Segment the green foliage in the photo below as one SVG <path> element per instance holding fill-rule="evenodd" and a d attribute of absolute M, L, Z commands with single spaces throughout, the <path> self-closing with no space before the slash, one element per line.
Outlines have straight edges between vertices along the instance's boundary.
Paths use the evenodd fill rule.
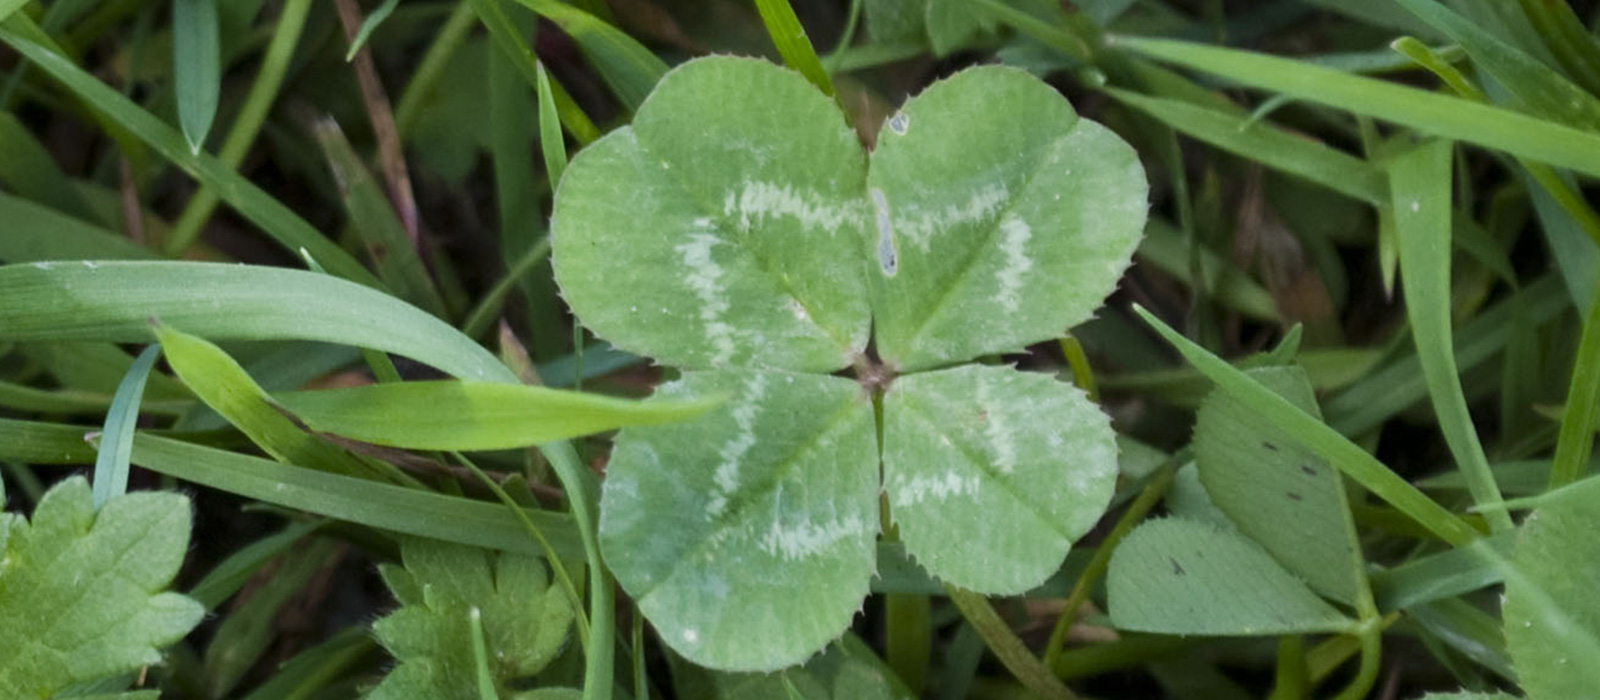
<path fill-rule="evenodd" d="M 190 520 L 189 500 L 177 494 L 143 492 L 117 496 L 96 513 L 88 482 L 75 477 L 53 487 L 37 505 L 31 523 L 16 514 L 0 514 L 0 649 L 0 693 L 7 697 L 46 700 L 70 686 L 130 672 L 163 662 L 159 649 L 185 636 L 205 614 L 197 603 L 176 593 L 163 592 L 177 573 L 187 549 Z"/>
<path fill-rule="evenodd" d="M 1600 578 L 1600 542 L 1594 535 L 1600 528 L 1600 505 L 1591 499 L 1572 494 L 1539 507 L 1524 521 L 1510 565 L 1514 570 L 1507 574 L 1504 609 L 1506 643 L 1522 685 L 1530 700 L 1582 697 L 1600 686 L 1600 606 L 1593 595 L 1593 583 Z"/>
<path fill-rule="evenodd" d="M 481 628 L 498 694 L 545 669 L 565 644 L 574 612 L 558 588 L 550 583 L 544 564 L 531 556 L 509 553 L 498 553 L 430 540 L 408 539 L 402 542 L 402 566 L 383 565 L 382 576 L 401 607 L 373 624 L 373 632 L 399 663 L 366 698 L 378 700 L 475 700 L 477 666 L 472 649 L 474 627 Z M 535 692 L 504 695 L 516 698 L 544 698 Z"/>
<path fill-rule="evenodd" d="M 930 87 L 889 119 L 870 158 L 864 157 L 833 103 L 797 75 L 760 61 L 719 58 L 692 61 L 666 76 L 633 121 L 580 153 L 565 174 L 553 217 L 554 269 L 568 301 L 588 327 L 619 346 L 696 372 L 661 390 L 667 396 L 735 395 L 727 407 L 681 427 L 623 431 L 607 473 L 601 530 L 610 565 L 670 646 L 695 662 L 728 669 L 769 670 L 799 662 L 845 629 L 872 573 L 877 462 L 881 458 L 890 511 L 909 552 L 935 576 L 979 592 L 1016 594 L 1041 583 L 1100 515 L 1111 494 L 1115 448 L 1107 420 L 1079 392 L 1049 379 L 1002 368 L 967 367 L 916 373 L 1049 339 L 1089 317 L 1128 263 L 1144 217 L 1143 171 L 1127 146 L 1102 126 L 1078 117 L 1061 97 L 1024 72 L 1002 68 L 971 69 Z M 605 272 L 618 264 L 638 271 L 630 296 L 617 295 Z M 774 371 L 829 372 L 854 365 L 859 386 L 839 378 Z M 874 445 L 870 403 L 882 397 L 882 445 Z M 1041 425 L 1025 415 L 1039 409 L 1053 418 Z M 613 203 L 625 195 L 636 204 L 620 210 Z M 877 356 L 866 354 L 870 328 Z"/>

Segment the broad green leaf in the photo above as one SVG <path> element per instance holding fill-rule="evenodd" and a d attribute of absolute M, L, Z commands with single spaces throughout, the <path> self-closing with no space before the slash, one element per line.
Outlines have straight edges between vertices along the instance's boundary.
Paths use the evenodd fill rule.
<path fill-rule="evenodd" d="M 158 118 L 144 110 L 64 57 L 6 29 L 0 29 L 0 39 L 48 73 L 70 91 L 134 135 L 202 184 L 213 188 L 221 198 L 275 241 L 292 252 L 303 248 L 335 275 L 369 286 L 378 286 L 376 278 L 355 260 L 292 211 L 216 158 L 192 152 L 186 140 Z"/>
<path fill-rule="evenodd" d="M 94 472 L 93 489 L 94 505 L 101 508 L 111 499 L 126 493 L 132 441 L 137 423 L 145 385 L 152 368 L 160 353 L 159 346 L 148 346 L 135 360 L 119 386 L 107 413 L 98 449 Z"/>
<path fill-rule="evenodd" d="M 1600 503 L 1588 495 L 1571 494 L 1551 500 L 1533 512 L 1523 523 L 1507 575 L 1503 611 L 1506 642 L 1521 685 L 1531 700 L 1561 700 L 1592 696 L 1595 688 L 1600 688 L 1600 599 L 1594 595 L 1600 576 L 1600 510 Z"/>
<path fill-rule="evenodd" d="M 904 372 L 990 354 L 1019 351 L 1028 344 L 1058 337 L 1096 310 L 1129 264 L 1145 220 L 1147 185 L 1135 151 L 1104 127 L 1076 116 L 1062 95 L 1022 70 L 1002 67 L 971 68 L 926 89 L 888 120 L 873 155 L 868 184 L 875 225 L 862 249 L 871 282 L 877 350 L 886 362 Z"/>
<path fill-rule="evenodd" d="M 1435 414 L 1455 462 L 1466 477 L 1475 504 L 1493 508 L 1502 500 L 1468 409 L 1451 344 L 1451 233 L 1452 143 L 1436 140 L 1392 159 L 1388 168 L 1395 223 L 1398 230 L 1407 313 Z M 1512 525 L 1508 514 L 1498 509 L 1486 516 L 1495 531 L 1509 530 Z"/>
<path fill-rule="evenodd" d="M 568 302 L 587 327 L 619 347 L 690 369 L 756 364 L 792 370 L 831 371 L 846 367 L 866 346 L 869 325 L 860 260 L 865 160 L 854 134 L 833 102 L 795 73 L 760 60 L 720 57 L 690 61 L 669 74 L 638 112 L 631 127 L 620 128 L 578 153 L 563 177 L 551 223 L 555 272 Z M 616 270 L 631 270 L 626 294 L 618 294 Z"/>
<path fill-rule="evenodd" d="M 198 154 L 203 146 L 216 114 L 221 80 L 219 31 L 216 0 L 172 0 L 173 77 L 180 124 L 192 154 Z"/>
<path fill-rule="evenodd" d="M 666 423 L 696 417 L 715 404 L 715 397 L 695 402 L 652 401 L 644 402 L 540 387 L 480 382 L 420 381 L 279 394 L 276 398 L 281 405 L 313 429 L 376 444 L 415 449 L 472 451 L 516 448 L 611 430 L 624 426 Z"/>
<path fill-rule="evenodd" d="M 201 619 L 205 611 L 195 602 L 176 593 L 161 593 L 176 575 L 187 550 L 191 509 L 187 498 L 173 493 L 142 492 L 115 497 L 96 513 L 89 484 L 78 476 L 55 485 L 38 504 L 31 524 L 14 514 L 0 514 L 0 647 L 0 697 L 45 700 L 71 685 L 134 671 L 162 661 L 159 649 L 184 637 Z"/>
<path fill-rule="evenodd" d="M 881 44 L 902 41 L 915 41 L 922 44 L 926 39 L 926 17 L 928 0 L 863 0 L 862 7 L 866 29 L 875 44 Z"/>
<path fill-rule="evenodd" d="M 1264 89 L 1386 120 L 1445 138 L 1465 141 L 1562 168 L 1568 168 L 1593 176 L 1600 176 L 1600 136 L 1517 112 L 1370 78 L 1361 77 L 1274 56 L 1167 40 L 1123 38 L 1116 44 L 1162 60 L 1219 75 L 1247 86 Z"/>
<path fill-rule="evenodd" d="M 472 648 L 472 615 L 480 618 L 492 678 L 499 692 L 509 692 L 511 684 L 533 676 L 551 662 L 564 645 L 574 612 L 561 592 L 549 582 L 544 564 L 532 556 L 513 553 L 493 553 L 470 547 L 422 539 L 406 539 L 402 544 L 403 567 L 383 564 L 380 572 L 403 606 L 373 624 L 373 632 L 399 663 L 366 698 L 373 700 L 471 700 L 475 695 L 476 669 Z"/>
<path fill-rule="evenodd" d="M 1221 391 L 1212 391 L 1198 411 L 1193 444 L 1200 478 L 1211 501 L 1245 534 L 1257 542 L 1282 565 L 1323 596 L 1351 606 L 1364 597 L 1370 600 L 1361 552 L 1347 506 L 1341 475 L 1327 461 L 1297 442 L 1283 430 L 1261 420 L 1254 409 L 1237 398 Z M 1304 371 L 1296 367 L 1271 367 L 1249 371 L 1250 377 L 1312 416 L 1321 416 Z"/>
<path fill-rule="evenodd" d="M 211 342 L 162 325 L 155 331 L 168 362 L 178 376 L 212 409 L 225 418 L 271 456 L 286 463 L 299 464 L 351 476 L 369 476 L 375 470 L 357 457 L 310 434 L 277 409 L 270 398 L 236 361 Z"/>
<path fill-rule="evenodd" d="M 1120 629 L 1160 633 L 1241 636 L 1350 631 L 1357 624 L 1317 597 L 1304 584 L 1274 561 L 1270 555 L 1242 535 L 1204 523 L 1167 517 L 1142 524 L 1121 543 L 1112 557 L 1106 585 L 1112 622 Z"/>
<path fill-rule="evenodd" d="M 963 0 L 926 0 L 926 22 L 927 36 L 935 54 L 942 57 L 960 48 L 988 25 L 992 24 L 983 13 L 980 5 Z"/>
<path fill-rule="evenodd" d="M 146 262 L 38 263 L 0 267 L 0 341 L 85 340 L 146 343 L 155 336 L 148 322 L 152 316 L 177 329 L 217 340 L 307 339 L 360 346 L 405 355 L 462 378 L 516 381 L 495 357 L 436 318 L 386 294 L 323 274 L 279 268 L 190 262 Z"/>
<path fill-rule="evenodd" d="M 1384 172 L 1362 159 L 1334 149 L 1309 137 L 1292 133 L 1265 121 L 1249 121 L 1242 117 L 1181 100 L 1151 97 L 1120 90 L 1111 90 L 1110 94 L 1118 100 L 1185 134 L 1268 167 L 1292 174 L 1365 202 L 1376 204 L 1388 201 Z"/>
<path fill-rule="evenodd" d="M 690 373 L 659 390 L 656 401 L 732 394 L 730 402 L 691 422 L 669 426 L 625 428 L 618 437 L 604 486 L 600 532 L 608 565 L 669 646 L 695 663 L 730 670 L 769 671 L 801 662 L 846 629 L 866 593 L 874 565 L 874 540 L 878 530 L 875 430 L 871 403 L 856 382 L 834 377 L 749 370 Z"/>
<path fill-rule="evenodd" d="M 960 587 L 986 594 L 1020 594 L 1039 584 L 1060 566 L 1071 544 L 1097 522 L 1111 498 L 1117 473 L 1116 446 L 1109 419 L 1077 389 L 1046 375 L 1023 373 L 1009 367 L 968 366 L 901 377 L 886 392 L 883 408 L 883 471 L 890 512 L 908 552 L 934 576 Z"/>

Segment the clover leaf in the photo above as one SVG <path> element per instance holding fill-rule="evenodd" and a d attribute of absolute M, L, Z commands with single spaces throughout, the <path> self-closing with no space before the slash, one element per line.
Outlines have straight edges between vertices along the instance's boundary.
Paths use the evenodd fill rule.
<path fill-rule="evenodd" d="M 945 582 L 987 594 L 1019 594 L 1045 580 L 1108 506 L 1116 473 L 1116 447 L 1109 421 L 1079 390 L 1046 376 L 965 363 L 1054 338 L 1091 316 L 1128 265 L 1145 219 L 1147 184 L 1134 151 L 1104 127 L 1078 116 L 1057 92 L 1021 70 L 992 66 L 968 69 L 931 86 L 888 119 L 869 158 L 836 105 L 794 72 L 759 60 L 715 56 L 687 62 L 665 76 L 628 125 L 580 151 L 559 185 L 552 222 L 553 266 L 567 302 L 590 329 L 619 347 L 686 371 L 657 397 L 731 396 L 720 408 L 685 424 L 624 429 L 617 437 L 602 496 L 601 545 L 611 569 L 669 645 L 695 663 L 730 670 L 769 670 L 801 662 L 847 629 L 874 573 L 880 490 L 909 554 Z"/>

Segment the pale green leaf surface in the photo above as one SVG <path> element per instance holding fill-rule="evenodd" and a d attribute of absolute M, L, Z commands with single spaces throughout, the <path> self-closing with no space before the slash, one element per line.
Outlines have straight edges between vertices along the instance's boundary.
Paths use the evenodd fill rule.
<path fill-rule="evenodd" d="M 112 498 L 126 493 L 132 441 L 139 416 L 146 381 L 161 351 L 158 346 L 149 346 L 144 349 L 130 368 L 117 390 L 105 419 L 94 470 L 93 493 L 95 507 L 101 507 Z"/>
<path fill-rule="evenodd" d="M 299 464 L 351 476 L 365 476 L 373 471 L 354 456 L 309 434 L 273 406 L 270 398 L 236 361 L 215 345 L 201 338 L 162 325 L 155 330 L 169 364 L 177 375 L 208 406 L 235 426 L 271 456 L 286 463 Z"/>
<path fill-rule="evenodd" d="M 1568 496 L 1550 500 L 1524 520 L 1507 576 L 1503 610 L 1506 644 L 1523 689 L 1531 700 L 1566 700 L 1591 696 L 1600 685 L 1600 599 L 1594 595 L 1600 579 L 1600 502 L 1588 496 Z"/>
<path fill-rule="evenodd" d="M 1120 629 L 1162 633 L 1243 636 L 1345 631 L 1355 624 L 1312 593 L 1306 585 L 1275 562 L 1270 555 L 1244 536 L 1204 523 L 1174 518 L 1147 521 L 1132 532 L 1113 553 L 1106 585 L 1112 622 Z"/>
<path fill-rule="evenodd" d="M 980 5 L 964 0 L 927 0 L 925 8 L 927 37 L 936 55 L 943 56 L 959 49 L 985 27 L 986 22 Z"/>
<path fill-rule="evenodd" d="M 900 41 L 915 41 L 920 43 L 926 40 L 926 19 L 928 0 L 862 0 L 865 27 L 874 42 L 879 44 Z"/>
<path fill-rule="evenodd" d="M 559 588 L 549 583 L 544 564 L 534 557 L 515 553 L 493 553 L 470 547 L 422 539 L 407 539 L 401 544 L 404 567 L 384 566 L 384 575 L 403 607 L 372 624 L 375 635 L 400 663 L 365 697 L 371 700 L 472 700 L 476 699 L 476 665 L 472 650 L 470 614 L 479 611 L 493 681 L 503 691 L 509 682 L 524 679 L 544 669 L 564 645 L 574 612 Z"/>
<path fill-rule="evenodd" d="M 1203 402 L 1196 419 L 1194 446 L 1200 479 L 1212 501 L 1244 533 L 1321 595 L 1352 606 L 1368 592 L 1362 555 L 1348 511 L 1341 476 L 1328 462 L 1297 442 L 1282 429 L 1262 421 L 1254 409 L 1236 397 L 1214 390 Z M 1315 417 L 1321 417 L 1304 371 L 1296 367 L 1268 367 L 1247 372 L 1253 379 Z"/>
<path fill-rule="evenodd" d="M 516 381 L 497 358 L 433 316 L 380 292 L 323 274 L 279 268 L 190 262 L 101 262 L 92 264 L 43 262 L 0 267 L 0 341 L 85 340 L 146 343 L 155 336 L 148 322 L 153 316 L 176 329 L 218 340 L 259 340 L 295 338 L 353 345 L 402 354 L 459 377 L 477 380 Z"/>
<path fill-rule="evenodd" d="M 968 366 L 898 378 L 884 398 L 883 455 L 884 487 L 905 548 L 929 573 L 958 586 L 986 594 L 1020 594 L 1040 583 L 1059 567 L 1072 543 L 1094 525 L 1111 499 L 1117 473 L 1117 448 L 1109 419 L 1076 388 L 1045 375 L 1018 372 L 1010 367 Z"/>
<path fill-rule="evenodd" d="M 722 57 L 692 61 L 669 73 L 640 109 L 631 127 L 620 128 L 580 152 L 563 175 L 551 221 L 555 272 L 567 301 L 589 329 L 621 348 L 691 369 L 757 364 L 784 369 L 830 371 L 845 367 L 866 346 L 869 322 L 858 252 L 864 221 L 861 196 L 866 163 L 854 134 L 835 105 L 796 73 L 759 60 Z M 627 294 L 618 294 L 612 270 L 634 270 Z"/>
<path fill-rule="evenodd" d="M 696 663 L 732 670 L 769 671 L 800 662 L 845 630 L 866 593 L 874 565 L 874 542 L 878 529 L 875 430 L 871 404 L 856 383 L 836 377 L 759 371 L 696 372 L 659 389 L 660 400 L 729 394 L 730 401 L 695 421 L 670 426 L 626 428 L 619 434 L 604 486 L 600 532 L 607 563 L 670 647 Z"/>
<path fill-rule="evenodd" d="M 185 636 L 205 614 L 197 603 L 176 593 L 160 593 L 176 575 L 186 552 L 190 523 L 189 501 L 179 494 L 146 492 L 115 497 L 96 514 L 88 482 L 76 476 L 53 487 L 38 504 L 31 525 L 16 515 L 0 516 L 4 555 L 0 557 L 0 650 L 0 697 L 44 700 L 70 685 L 132 671 L 161 661 L 159 649 Z"/>
<path fill-rule="evenodd" d="M 172 0 L 173 80 L 180 126 L 193 154 L 201 150 L 216 114 L 220 91 L 221 67 L 219 31 L 216 0 Z"/>
<path fill-rule="evenodd" d="M 386 446 L 433 450 L 487 450 L 516 448 L 615 429 L 623 426 L 665 423 L 695 417 L 712 406 L 715 400 L 694 402 L 644 402 L 542 387 L 480 382 L 419 381 L 279 394 L 276 401 L 313 429 Z"/>
<path fill-rule="evenodd" d="M 1147 210 L 1145 174 L 1134 150 L 1101 125 L 1078 117 L 1059 93 L 1020 69 L 979 66 L 938 82 L 905 104 L 880 133 L 867 182 L 876 225 L 864 250 L 871 287 L 877 347 L 885 362 L 906 372 L 989 354 L 1022 350 L 1024 346 L 1059 336 L 1097 309 L 1128 265 L 1143 228 Z"/>

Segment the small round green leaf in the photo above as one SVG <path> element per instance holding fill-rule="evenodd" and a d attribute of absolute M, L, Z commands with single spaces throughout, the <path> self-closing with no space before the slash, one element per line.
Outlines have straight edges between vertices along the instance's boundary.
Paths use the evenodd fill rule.
<path fill-rule="evenodd" d="M 887 362 L 905 372 L 1011 350 L 1055 337 L 1090 317 L 1128 266 L 1146 220 L 1147 183 L 1135 151 L 1105 127 L 1077 116 L 1061 94 L 1020 69 L 980 66 L 934 84 L 887 121 L 872 158 L 867 195 L 875 211 L 870 272 L 878 351 Z"/>
<path fill-rule="evenodd" d="M 875 432 L 872 404 L 855 382 L 830 376 L 742 370 L 690 373 L 657 391 L 661 400 L 730 395 L 729 402 L 693 421 L 668 426 L 630 427 L 619 433 L 604 486 L 599 534 L 608 565 L 669 646 L 695 663 L 725 670 L 768 671 L 799 663 L 845 631 L 867 591 L 874 564 L 878 528 Z"/>
<path fill-rule="evenodd" d="M 1507 579 L 1503 609 L 1506 644 L 1522 687 L 1531 700 L 1558 700 L 1593 696 L 1600 683 L 1600 600 L 1595 594 L 1600 583 L 1600 502 L 1574 492 L 1539 508 L 1523 522 Z"/>
<path fill-rule="evenodd" d="M 865 347 L 870 324 L 858 243 L 863 239 L 865 156 L 837 106 L 797 73 L 760 60 L 717 57 L 690 61 L 669 73 L 640 109 L 632 125 L 617 130 L 580 152 L 562 178 L 552 219 L 553 265 L 566 299 L 588 328 L 622 348 L 691 370 L 742 365 L 825 372 L 844 368 Z M 626 275 L 627 293 L 619 293 L 619 275 Z"/>
<path fill-rule="evenodd" d="M 1076 388 L 1044 375 L 1018 372 L 1008 367 L 964 367 L 902 377 L 889 389 L 884 400 L 883 467 L 891 514 L 908 551 L 933 575 L 966 589 L 989 594 L 1020 594 L 1042 582 L 1059 567 L 1072 543 L 1095 524 L 1112 496 L 1117 470 L 1115 438 L 1108 419 Z"/>

